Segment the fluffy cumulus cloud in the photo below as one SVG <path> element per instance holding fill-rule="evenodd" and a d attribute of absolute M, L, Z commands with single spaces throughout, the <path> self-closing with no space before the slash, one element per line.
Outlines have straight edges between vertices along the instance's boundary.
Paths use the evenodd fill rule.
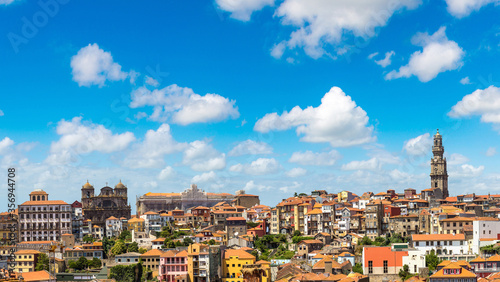
<path fill-rule="evenodd" d="M 211 94 L 201 95 L 194 93 L 192 89 L 185 87 L 180 87 L 174 84 L 161 89 L 150 90 L 146 87 L 141 87 L 135 90 L 131 94 L 131 99 L 130 108 L 139 108 L 147 106 L 153 107 L 153 112 L 148 119 L 155 121 L 164 122 L 170 118 L 173 123 L 184 125 L 195 123 L 204 123 L 222 121 L 230 118 L 235 119 L 239 117 L 239 113 L 234 100 L 230 100 L 217 94 Z"/>
<path fill-rule="evenodd" d="M 261 155 L 270 154 L 273 152 L 273 148 L 268 144 L 264 142 L 260 142 L 248 139 L 248 140 L 239 143 L 227 154 L 230 156 L 253 155 Z"/>
<path fill-rule="evenodd" d="M 175 171 L 174 170 L 171 166 L 168 166 L 163 169 L 162 169 L 158 175 L 158 179 L 161 180 L 165 180 L 170 178 L 175 175 Z"/>
<path fill-rule="evenodd" d="M 469 159 L 463 155 L 456 153 L 452 153 L 448 159 L 447 157 L 447 163 L 450 165 L 460 165 L 464 164 L 469 161 Z"/>
<path fill-rule="evenodd" d="M 463 58 L 465 53 L 461 47 L 454 41 L 448 39 L 445 32 L 446 28 L 442 27 L 432 35 L 425 33 L 419 33 L 413 37 L 412 42 L 415 45 L 422 46 L 424 50 L 414 52 L 411 56 L 407 65 L 401 66 L 398 71 L 394 70 L 388 73 L 384 78 L 388 80 L 400 78 L 404 77 L 407 78 L 414 75 L 422 82 L 427 82 L 435 78 L 440 73 L 447 71 L 455 70 L 459 68 L 463 65 Z"/>
<path fill-rule="evenodd" d="M 275 0 L 215 0 L 219 8 L 224 11 L 231 13 L 231 17 L 238 20 L 245 21 L 249 21 L 253 12 L 258 11 L 262 9 L 267 6 L 273 6 Z"/>
<path fill-rule="evenodd" d="M 263 175 L 270 174 L 278 172 L 281 168 L 281 166 L 277 160 L 273 158 L 260 158 L 248 164 L 237 164 L 230 167 L 230 171 L 235 172 L 240 172 L 251 175 Z"/>
<path fill-rule="evenodd" d="M 344 170 L 377 170 L 381 168 L 381 164 L 377 158 L 372 158 L 368 160 L 358 161 L 352 161 L 346 164 L 342 165 L 341 169 Z"/>
<path fill-rule="evenodd" d="M 386 53 L 384 58 L 380 60 L 375 60 L 375 63 L 379 65 L 384 68 L 388 66 L 392 63 L 391 57 L 396 54 L 395 53 L 394 51 L 391 51 Z"/>
<path fill-rule="evenodd" d="M 217 180 L 217 176 L 215 172 L 214 171 L 210 171 L 210 172 L 203 173 L 199 175 L 194 176 L 192 179 L 192 183 L 200 183 L 213 182 Z"/>
<path fill-rule="evenodd" d="M 56 131 L 60 138 L 58 141 L 52 143 L 50 149 L 50 154 L 46 161 L 51 164 L 63 164 L 76 161 L 75 157 L 79 155 L 86 154 L 93 152 L 109 153 L 124 150 L 135 140 L 134 134 L 130 132 L 126 132 L 121 134 L 115 134 L 110 130 L 99 124 L 94 124 L 90 122 L 82 122 L 82 117 L 74 117 L 71 121 L 61 120 L 57 126 Z"/>
<path fill-rule="evenodd" d="M 262 191 L 266 191 L 271 189 L 273 187 L 260 184 L 255 184 L 253 180 L 251 180 L 246 183 L 243 189 L 243 190 L 248 191 L 256 191 L 254 190 Z"/>
<path fill-rule="evenodd" d="M 1 109 L 0 111 L 0 117 L 5 115 L 4 114 L 4 113 Z"/>
<path fill-rule="evenodd" d="M 8 137 L 5 137 L 4 139 L 0 141 L 0 155 L 2 155 L 6 153 L 14 144 L 14 141 Z"/>
<path fill-rule="evenodd" d="M 71 65 L 73 77 L 73 80 L 79 84 L 79 86 L 88 86 L 97 85 L 101 87 L 104 86 L 106 81 L 114 81 L 125 80 L 129 75 L 129 73 L 122 71 L 122 67 L 113 60 L 111 53 L 100 49 L 98 45 L 95 43 L 87 46 L 79 50 L 77 54 L 71 58 Z"/>
<path fill-rule="evenodd" d="M 450 168 L 450 178 L 454 177 L 461 178 L 467 178 L 480 176 L 483 172 L 484 170 L 484 166 L 481 166 L 475 167 L 469 164 L 462 164 L 462 165 L 456 168 Z"/>
<path fill-rule="evenodd" d="M 414 156 L 422 156 L 428 154 L 431 150 L 433 143 L 433 142 L 432 138 L 428 132 L 424 134 L 416 137 L 409 140 L 405 141 L 403 148 L 404 152 L 405 150 L 407 154 Z"/>
<path fill-rule="evenodd" d="M 288 161 L 292 163 L 297 163 L 303 165 L 326 166 L 331 166 L 335 164 L 341 157 L 340 152 L 339 154 L 336 150 L 332 150 L 328 152 L 314 152 L 310 151 L 300 152 L 294 152 Z"/>
<path fill-rule="evenodd" d="M 307 174 L 307 170 L 299 167 L 295 167 L 297 168 L 293 168 L 285 173 L 287 174 L 286 175 L 293 178 L 295 177 L 299 177 L 303 176 Z"/>
<path fill-rule="evenodd" d="M 198 141 L 191 142 L 186 150 L 184 151 L 183 164 L 188 165 L 195 171 L 204 171 L 221 170 L 226 167 L 226 157 L 224 153 L 221 153 L 215 149 L 212 145 L 205 141 Z"/>
<path fill-rule="evenodd" d="M 495 147 L 490 147 L 486 152 L 486 156 L 491 157 L 497 154 L 497 151 Z"/>
<path fill-rule="evenodd" d="M 296 133 L 303 136 L 300 141 L 319 143 L 320 142 L 328 142 L 334 147 L 344 147 L 358 145 L 374 141 L 376 139 L 373 135 L 373 126 L 368 124 L 369 120 L 366 112 L 338 87 L 333 87 L 321 100 L 321 104 L 317 107 L 310 106 L 304 109 L 296 106 L 289 112 L 285 111 L 280 116 L 277 112 L 267 114 L 255 123 L 254 130 L 264 133 L 275 130 L 287 130 L 296 126 Z"/>
<path fill-rule="evenodd" d="M 162 167 L 164 164 L 164 155 L 180 152 L 189 146 L 185 143 L 179 143 L 172 137 L 170 126 L 167 124 L 163 124 L 156 130 L 148 130 L 146 133 L 143 141 L 134 145 L 132 150 L 124 160 L 124 165 L 131 168 L 145 168 Z"/>
<path fill-rule="evenodd" d="M 479 10 L 486 5 L 494 3 L 498 5 L 500 2 L 500 0 L 446 0 L 447 5 L 447 9 L 449 13 L 458 18 L 462 18 L 468 16 L 473 12 Z"/>
<path fill-rule="evenodd" d="M 466 85 L 471 84 L 469 77 L 468 76 L 463 78 L 460 80 L 460 82 L 462 85 Z"/>
<path fill-rule="evenodd" d="M 404 9 L 412 9 L 421 4 L 421 0 L 403 0 L 399 1 L 385 0 L 359 0 L 355 1 L 349 0 L 334 1 L 326 0 L 311 0 L 307 1 L 299 0 L 285 0 L 278 8 L 275 14 L 282 19 L 282 24 L 292 26 L 296 28 L 291 34 L 289 39 L 286 43 L 289 49 L 299 48 L 303 48 L 306 54 L 314 58 L 318 58 L 329 52 L 325 50 L 326 45 L 339 46 L 337 53 L 342 53 L 343 47 L 339 45 L 345 37 L 352 34 L 356 37 L 367 38 L 375 36 L 376 32 L 376 28 L 385 26 L 390 18 L 395 13 Z"/>
<path fill-rule="evenodd" d="M 481 121 L 487 123 L 500 124 L 500 88 L 493 86 L 491 86 L 483 90 L 479 89 L 470 94 L 463 97 L 463 99 L 453 106 L 448 115 L 453 118 L 460 118 L 474 116 L 481 116 Z"/>

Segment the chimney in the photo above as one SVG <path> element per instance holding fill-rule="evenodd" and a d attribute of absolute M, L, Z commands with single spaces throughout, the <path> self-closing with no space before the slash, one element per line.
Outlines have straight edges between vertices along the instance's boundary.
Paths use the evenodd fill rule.
<path fill-rule="evenodd" d="M 325 273 L 333 274 L 332 271 L 332 261 L 325 261 Z"/>

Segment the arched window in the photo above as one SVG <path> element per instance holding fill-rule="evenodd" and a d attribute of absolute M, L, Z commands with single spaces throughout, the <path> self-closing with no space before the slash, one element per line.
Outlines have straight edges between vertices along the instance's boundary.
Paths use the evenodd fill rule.
<path fill-rule="evenodd" d="M 42 196 L 42 201 L 45 201 L 45 196 Z"/>
<path fill-rule="evenodd" d="M 40 196 L 38 194 L 37 199 L 37 201 L 40 201 Z"/>

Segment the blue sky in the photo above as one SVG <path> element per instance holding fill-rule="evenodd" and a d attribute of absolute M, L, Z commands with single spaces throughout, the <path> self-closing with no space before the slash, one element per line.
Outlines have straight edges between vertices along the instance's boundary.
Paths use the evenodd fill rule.
<path fill-rule="evenodd" d="M 134 206 L 134 196 L 150 191 L 163 192 L 181 191 L 194 182 L 202 189 L 212 192 L 232 192 L 241 189 L 260 196 L 264 204 L 273 205 L 290 194 L 320 189 L 336 192 L 346 189 L 358 193 L 411 187 L 421 190 L 429 187 L 430 140 L 438 127 L 443 135 L 448 161 L 451 194 L 500 192 L 500 175 L 497 170 L 500 121 L 500 77 L 498 69 L 500 45 L 499 1 L 460 0 L 350 1 L 251 0 L 177 1 L 103 1 L 97 2 L 43 0 L 39 2 L 0 0 L 0 90 L 0 166 L 18 168 L 18 204 L 28 199 L 26 194 L 38 187 L 48 191 L 51 197 L 71 202 L 80 198 L 80 189 L 87 179 L 97 188 L 115 184 L 121 179 L 129 188 L 130 203 Z"/>

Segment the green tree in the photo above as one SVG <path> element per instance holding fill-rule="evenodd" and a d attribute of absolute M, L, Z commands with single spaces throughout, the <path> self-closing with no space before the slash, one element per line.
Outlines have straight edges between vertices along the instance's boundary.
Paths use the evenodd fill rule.
<path fill-rule="evenodd" d="M 139 248 L 138 252 L 141 254 L 143 254 L 147 252 L 147 249 L 143 248 Z"/>
<path fill-rule="evenodd" d="M 292 236 L 293 237 L 297 237 L 302 235 L 300 231 L 299 230 L 295 230 Z"/>
<path fill-rule="evenodd" d="M 88 262 L 89 267 L 94 268 L 100 268 L 102 265 L 102 263 L 100 259 L 94 257 L 93 259 Z"/>
<path fill-rule="evenodd" d="M 143 267 L 141 263 L 137 263 L 139 264 L 127 265 L 129 266 L 119 265 L 110 268 L 110 273 L 109 278 L 114 279 L 117 281 L 130 282 L 137 282 L 141 281 L 142 276 L 143 272 Z"/>
<path fill-rule="evenodd" d="M 114 245 L 115 244 L 115 240 L 104 237 L 102 241 L 103 246 L 104 258 L 108 258 L 111 249 Z"/>
<path fill-rule="evenodd" d="M 82 239 L 83 242 L 86 243 L 92 243 L 96 240 L 93 237 L 87 234 L 88 235 L 85 235 Z"/>
<path fill-rule="evenodd" d="M 404 281 L 414 276 L 414 275 L 409 272 L 409 266 L 405 264 L 402 269 L 401 268 L 398 274 L 402 281 Z"/>
<path fill-rule="evenodd" d="M 184 246 L 188 246 L 192 244 L 193 244 L 193 240 L 189 237 L 185 237 L 183 240 L 183 244 Z"/>
<path fill-rule="evenodd" d="M 363 274 L 363 270 L 362 265 L 361 263 L 356 263 L 352 269 L 352 271 L 360 274 Z"/>
<path fill-rule="evenodd" d="M 138 252 L 139 249 L 138 244 L 137 242 L 132 242 L 134 243 L 131 243 L 128 245 L 127 252 Z"/>
<path fill-rule="evenodd" d="M 360 245 L 372 245 L 374 244 L 373 241 L 366 236 L 364 236 L 360 242 Z"/>
<path fill-rule="evenodd" d="M 435 251 L 433 250 L 431 250 L 430 254 L 426 255 L 425 260 L 426 258 L 426 265 L 429 269 L 429 271 L 434 271 L 437 267 L 438 264 L 442 262 L 435 253 Z"/>
<path fill-rule="evenodd" d="M 115 256 L 125 253 L 127 250 L 127 248 L 123 240 L 119 239 L 111 249 L 111 253 Z"/>
<path fill-rule="evenodd" d="M 118 239 L 125 241 L 129 238 L 131 238 L 131 232 L 128 230 L 123 230 L 118 237 Z"/>
<path fill-rule="evenodd" d="M 250 228 L 254 228 L 258 226 L 259 224 L 260 223 L 249 221 L 247 221 L 247 227 Z"/>
<path fill-rule="evenodd" d="M 76 266 L 75 268 L 79 270 L 81 270 L 86 269 L 89 265 L 89 264 L 88 260 L 84 257 L 83 256 L 79 258 L 76 262 Z"/>
<path fill-rule="evenodd" d="M 38 261 L 35 268 L 36 271 L 49 270 L 49 259 L 47 255 L 45 253 L 41 253 L 38 257 Z"/>

